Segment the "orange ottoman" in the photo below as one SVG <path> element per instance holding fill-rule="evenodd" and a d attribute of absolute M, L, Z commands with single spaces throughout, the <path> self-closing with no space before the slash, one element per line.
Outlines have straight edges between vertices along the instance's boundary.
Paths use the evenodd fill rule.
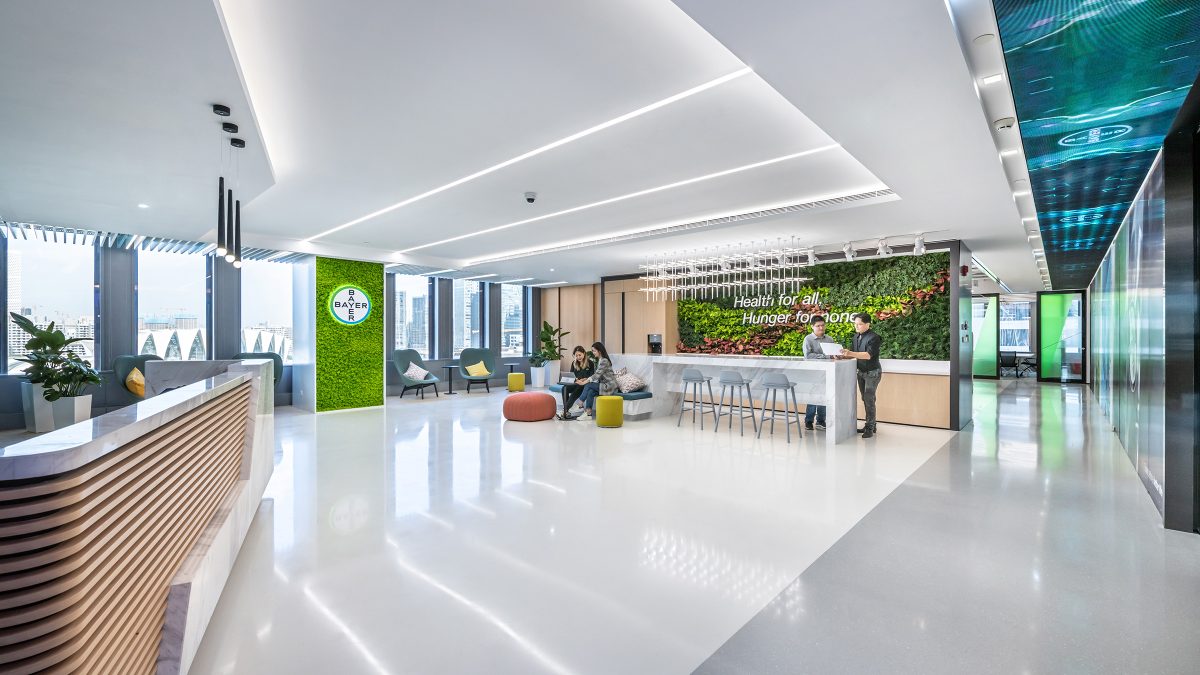
<path fill-rule="evenodd" d="M 505 419 L 513 421 L 531 422 L 549 420 L 555 416 L 557 409 L 556 399 L 552 395 L 542 392 L 521 392 L 512 394 L 506 397 L 503 404 L 503 415 Z"/>

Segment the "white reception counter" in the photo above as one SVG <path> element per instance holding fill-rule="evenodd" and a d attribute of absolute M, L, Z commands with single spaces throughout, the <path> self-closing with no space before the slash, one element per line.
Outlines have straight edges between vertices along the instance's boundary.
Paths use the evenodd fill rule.
<path fill-rule="evenodd" d="M 763 391 L 759 383 L 764 373 L 782 372 L 797 385 L 796 392 L 800 402 L 825 405 L 827 409 L 826 419 L 828 428 L 825 437 L 828 444 L 842 443 L 856 436 L 856 363 L 849 360 L 807 360 L 797 357 L 776 357 L 692 354 L 658 355 L 634 354 L 613 354 L 614 368 L 624 367 L 644 379 L 653 395 L 653 415 L 666 416 L 678 412 L 682 393 L 682 371 L 686 368 L 694 368 L 713 378 L 714 389 L 721 371 L 735 371 L 752 382 L 751 389 L 756 397 Z M 761 411 L 762 400 L 758 400 L 757 405 Z"/>

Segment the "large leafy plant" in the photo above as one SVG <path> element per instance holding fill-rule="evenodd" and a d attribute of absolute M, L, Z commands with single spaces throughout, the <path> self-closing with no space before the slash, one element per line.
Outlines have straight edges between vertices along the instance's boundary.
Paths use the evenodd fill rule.
<path fill-rule="evenodd" d="M 101 378 L 89 362 L 67 347 L 77 342 L 85 341 L 85 338 L 69 338 L 51 322 L 46 329 L 38 328 L 28 317 L 15 313 L 10 313 L 12 321 L 31 336 L 24 347 L 28 352 L 25 357 L 17 360 L 30 364 L 24 373 L 32 384 L 42 384 L 44 400 L 55 401 L 61 398 L 78 396 L 87 384 L 100 384 Z"/>
<path fill-rule="evenodd" d="M 562 356 L 561 338 L 569 334 L 569 331 L 564 331 L 560 328 L 555 328 L 545 320 L 539 334 L 540 348 L 529 355 L 529 364 L 534 367 L 540 367 L 551 361 L 560 360 Z"/>

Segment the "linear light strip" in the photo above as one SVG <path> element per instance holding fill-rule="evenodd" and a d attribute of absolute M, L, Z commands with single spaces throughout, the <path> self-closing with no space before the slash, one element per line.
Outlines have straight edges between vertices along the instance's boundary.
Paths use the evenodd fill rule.
<path fill-rule="evenodd" d="M 370 213 L 310 237 L 304 242 L 310 242 L 341 230 L 385 214 L 457 186 L 544 153 L 548 151 L 583 138 L 728 82 L 753 72 L 751 68 L 746 67 L 720 77 L 589 128 L 451 182 Z"/>
<path fill-rule="evenodd" d="M 697 220 L 660 223 L 601 237 L 565 241 L 545 247 L 514 250 L 490 257 L 466 261 L 465 266 L 473 266 L 507 261 L 520 258 L 553 253 L 594 246 L 620 243 L 631 240 L 681 232 L 793 213 L 869 200 L 893 197 L 895 193 L 889 188 L 825 195 L 800 203 L 763 206 L 752 211 L 711 217 Z"/>
<path fill-rule="evenodd" d="M 507 229 L 622 201 L 684 186 L 714 179 L 791 160 L 840 147 L 838 143 L 834 143 L 808 150 L 737 167 L 639 191 L 586 204 L 527 219 L 476 231 L 466 234 L 408 248 L 397 252 L 401 254 Z"/>

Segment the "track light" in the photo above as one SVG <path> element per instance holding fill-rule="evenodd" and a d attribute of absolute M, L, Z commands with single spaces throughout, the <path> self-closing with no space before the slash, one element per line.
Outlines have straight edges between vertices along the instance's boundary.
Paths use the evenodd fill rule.
<path fill-rule="evenodd" d="M 881 257 L 889 256 L 892 254 L 892 250 L 887 244 L 886 239 L 880 239 L 878 242 L 877 251 L 877 255 Z"/>
<path fill-rule="evenodd" d="M 914 255 L 924 255 L 926 252 L 925 240 L 923 234 L 918 234 L 915 240 L 913 251 Z"/>
<path fill-rule="evenodd" d="M 855 251 L 851 242 L 846 242 L 843 247 L 843 251 L 846 261 L 853 261 L 855 258 Z"/>

